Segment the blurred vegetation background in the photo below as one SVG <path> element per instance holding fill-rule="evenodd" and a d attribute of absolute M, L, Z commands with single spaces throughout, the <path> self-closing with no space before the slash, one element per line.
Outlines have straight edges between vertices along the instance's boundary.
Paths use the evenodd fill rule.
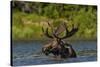
<path fill-rule="evenodd" d="M 15 40 L 39 40 L 46 39 L 43 34 L 41 29 L 43 25 L 43 27 L 49 26 L 47 25 L 47 21 L 51 22 L 53 25 L 57 25 L 62 22 L 64 22 L 62 21 L 68 22 L 70 28 L 71 23 L 72 24 L 77 24 L 75 25 L 79 24 L 79 31 L 74 35 L 70 38 L 68 39 L 75 40 L 96 40 L 97 36 L 97 6 L 91 5 L 79 5 L 69 4 L 49 3 L 36 2 L 20 1 L 13 1 L 11 2 L 12 16 L 12 39 Z"/>

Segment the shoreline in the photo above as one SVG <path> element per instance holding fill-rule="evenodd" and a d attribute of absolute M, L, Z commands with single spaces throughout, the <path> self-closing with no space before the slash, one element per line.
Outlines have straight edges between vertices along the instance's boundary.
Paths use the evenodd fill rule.
<path fill-rule="evenodd" d="M 48 41 L 52 41 L 52 39 L 27 39 L 29 40 L 25 39 L 15 39 L 17 40 L 13 39 L 12 38 L 11 42 L 17 42 L 22 41 L 20 42 L 25 42 L 38 41 L 42 41 L 40 42 Z M 64 39 L 64 41 L 97 41 L 97 39 Z"/>

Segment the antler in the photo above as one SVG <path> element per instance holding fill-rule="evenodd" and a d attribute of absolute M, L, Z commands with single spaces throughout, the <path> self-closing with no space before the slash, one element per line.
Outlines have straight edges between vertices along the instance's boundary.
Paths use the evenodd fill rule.
<path fill-rule="evenodd" d="M 44 34 L 45 35 L 50 38 L 53 38 L 53 36 L 49 35 L 48 30 L 48 28 L 46 28 L 45 32 L 43 27 L 42 26 L 42 30 Z"/>
<path fill-rule="evenodd" d="M 72 26 L 72 30 L 70 31 L 68 30 L 66 24 L 64 22 L 64 26 L 66 30 L 66 35 L 63 37 L 58 37 L 55 33 L 54 35 L 56 38 L 63 39 L 70 37 L 75 34 L 78 30 L 78 27 L 75 28 L 73 24 Z"/>
<path fill-rule="evenodd" d="M 58 37 L 59 34 L 62 33 L 63 30 L 59 32 L 58 31 L 60 27 L 57 27 L 55 30 L 53 27 L 49 22 L 47 22 L 49 26 L 50 28 L 51 26 L 53 36 L 52 34 L 51 36 L 48 32 L 48 28 L 46 28 L 45 32 L 42 26 L 42 30 L 45 35 L 50 38 L 55 38 L 53 37 L 60 39 L 64 39 L 70 37 L 75 34 L 78 30 L 78 27 L 74 27 L 74 25 L 72 25 L 72 30 L 70 32 L 68 29 L 65 22 L 64 21 L 63 25 L 66 31 L 66 35 L 62 37 Z"/>
<path fill-rule="evenodd" d="M 52 34 L 51 36 L 48 32 L 48 26 L 44 32 L 44 28 L 42 26 L 42 31 L 44 34 L 45 35 L 50 38 L 54 38 L 55 36 L 54 35 L 57 34 L 58 36 L 59 32 L 58 34 L 57 32 L 59 28 L 58 26 L 56 29 L 48 22 L 47 22 L 49 27 L 51 27 L 51 29 L 53 36 Z"/>

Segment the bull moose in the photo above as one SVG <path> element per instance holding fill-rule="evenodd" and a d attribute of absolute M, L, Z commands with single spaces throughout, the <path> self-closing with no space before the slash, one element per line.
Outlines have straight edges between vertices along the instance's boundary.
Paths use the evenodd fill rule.
<path fill-rule="evenodd" d="M 72 24 L 72 28 L 69 32 L 67 25 L 66 27 L 66 23 L 63 23 L 63 27 L 64 27 L 66 32 L 65 35 L 66 36 L 61 37 L 57 36 L 60 34 L 57 34 L 57 29 L 56 29 L 52 31 L 52 35 L 50 35 L 48 31 L 48 26 L 44 31 L 44 28 L 42 28 L 42 30 L 45 36 L 47 36 L 47 37 L 52 39 L 53 41 L 43 46 L 42 51 L 47 57 L 49 54 L 53 54 L 55 57 L 60 56 L 62 58 L 73 58 L 77 57 L 76 53 L 72 46 L 69 44 L 63 41 L 65 40 L 62 40 L 72 36 L 73 35 L 78 31 L 78 27 L 76 27 L 73 25 Z M 49 23 L 47 24 L 51 27 Z M 61 33 L 62 33 L 62 32 L 61 31 Z"/>

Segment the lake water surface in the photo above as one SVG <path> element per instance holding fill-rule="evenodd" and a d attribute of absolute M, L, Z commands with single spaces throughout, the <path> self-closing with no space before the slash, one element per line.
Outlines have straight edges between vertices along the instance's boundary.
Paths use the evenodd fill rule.
<path fill-rule="evenodd" d="M 12 62 L 13 66 L 18 66 L 31 65 L 35 65 L 46 64 L 50 64 L 65 63 L 79 62 L 92 61 L 96 61 L 97 59 L 97 42 L 95 41 L 81 41 L 71 42 L 72 45 L 76 52 L 78 57 L 76 58 L 69 58 L 60 60 L 56 60 L 54 59 L 50 56 L 44 56 L 46 55 L 42 54 L 41 49 L 43 47 L 44 43 L 40 41 L 30 41 L 26 42 L 16 41 L 18 42 L 14 41 L 12 44 Z"/>

